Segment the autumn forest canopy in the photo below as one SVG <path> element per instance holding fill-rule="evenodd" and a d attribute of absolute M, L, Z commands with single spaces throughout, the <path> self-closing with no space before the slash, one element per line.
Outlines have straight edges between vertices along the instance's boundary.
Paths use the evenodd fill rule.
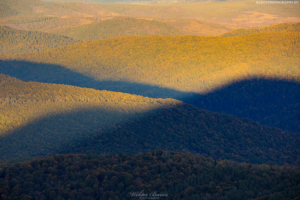
<path fill-rule="evenodd" d="M 36 199 L 40 200 L 97 199 L 139 199 L 136 194 L 141 191 L 147 195 L 155 193 L 167 195 L 158 199 L 211 200 L 248 199 L 263 200 L 300 199 L 300 100 L 300 4 L 257 4 L 253 1 L 151 1 L 111 2 L 96 0 L 79 1 L 0 0 L 0 199 Z"/>

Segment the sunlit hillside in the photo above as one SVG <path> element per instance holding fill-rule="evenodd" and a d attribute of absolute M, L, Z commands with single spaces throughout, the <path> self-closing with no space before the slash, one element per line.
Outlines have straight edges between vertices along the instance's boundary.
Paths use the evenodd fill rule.
<path fill-rule="evenodd" d="M 181 35 L 190 35 L 209 36 L 217 36 L 225 33 L 232 30 L 232 28 L 219 23 L 208 21 L 196 19 L 184 18 L 157 18 L 159 19 L 154 19 L 160 21 L 172 26 L 181 31 Z"/>
<path fill-rule="evenodd" d="M 10 53 L 14 54 L 19 53 L 26 53 L 36 51 L 41 51 L 55 48 L 72 44 L 79 42 L 78 40 L 74 40 L 71 38 L 66 37 L 47 33 L 32 31 L 27 31 L 8 28 L 0 27 L 0 53 Z"/>
<path fill-rule="evenodd" d="M 50 32 L 56 32 L 62 29 L 79 26 L 112 18 L 117 16 L 139 18 L 154 20 L 168 23 L 176 28 L 181 28 L 182 32 L 187 35 L 220 35 L 234 28 L 257 28 L 273 24 L 293 22 L 300 22 L 300 16 L 299 14 L 300 4 L 295 4 L 291 5 L 285 4 L 256 4 L 256 1 L 251 0 L 241 1 L 215 1 L 185 2 L 172 2 L 164 3 L 160 1 L 157 3 L 153 2 L 149 4 L 129 3 L 105 3 L 101 2 L 90 4 L 92 1 L 68 2 L 49 2 L 34 0 L 12 0 L 1 0 L 1 13 L 0 24 L 13 28 L 28 30 L 34 30 Z"/>
<path fill-rule="evenodd" d="M 1 25 L 13 28 L 26 30 L 41 31 L 51 32 L 52 31 L 56 31 L 62 28 L 66 28 L 74 26 L 78 26 L 91 23 L 95 21 L 98 21 L 104 18 L 111 17 L 119 14 L 109 12 L 98 5 L 92 5 L 80 3 L 70 3 L 72 2 L 60 3 L 48 2 L 36 0 L 0 0 L 0 11 L 1 15 L 0 22 Z"/>
<path fill-rule="evenodd" d="M 79 3 L 70 3 L 72 2 L 62 3 L 48 2 L 37 0 L 1 0 L 1 9 L 1 13 L 0 17 L 11 20 L 12 19 L 18 19 L 13 17 L 21 16 L 22 18 L 18 20 L 27 20 L 31 17 L 40 17 L 44 15 L 48 15 L 48 17 L 55 15 L 56 17 L 60 17 L 66 15 L 76 16 L 77 14 L 94 15 L 100 14 L 109 15 L 112 13 L 107 12 L 103 9 L 101 7 L 87 4 Z"/>
<path fill-rule="evenodd" d="M 2 55 L 3 60 L 4 59 L 42 63 L 55 64 L 99 81 L 111 80 L 112 81 L 123 81 L 151 85 L 188 92 L 207 93 L 224 86 L 235 81 L 253 77 L 266 77 L 282 79 L 287 79 L 299 81 L 299 57 L 297 53 L 300 49 L 300 33 L 262 33 L 242 37 L 227 38 L 221 37 L 172 36 L 124 37 L 80 43 L 47 51 L 25 54 L 16 56 L 12 55 Z M 0 72 L 18 77 L 19 71 L 12 71 L 9 66 L 3 65 Z M 20 64 L 14 67 L 21 67 Z M 52 73 L 51 70 L 47 73 Z"/>
<path fill-rule="evenodd" d="M 264 27 L 257 29 L 237 29 L 224 34 L 221 36 L 228 37 L 243 36 L 248 35 L 260 33 L 264 33 L 281 32 L 300 32 L 300 23 L 285 23 L 281 24 L 278 24 L 270 26 Z"/>
<path fill-rule="evenodd" d="M 274 24 L 289 22 L 300 22 L 300 12 L 299 14 L 300 4 L 256 4 L 256 1 L 252 0 L 248 0 L 244 1 L 204 1 L 194 2 L 160 3 L 147 5 L 139 4 L 102 4 L 103 8 L 104 8 L 111 12 L 117 13 L 124 16 L 139 17 L 166 18 L 191 18 L 220 23 L 229 27 L 242 28 L 256 28 Z"/>
<path fill-rule="evenodd" d="M 116 18 L 112 19 L 105 20 L 101 22 L 97 22 L 90 24 L 72 28 L 69 28 L 59 31 L 58 34 L 63 35 L 70 37 L 74 39 L 85 41 L 103 39 L 116 37 L 123 36 L 136 36 L 159 35 L 181 35 L 180 31 L 175 28 L 174 27 L 161 22 L 150 20 L 137 19 L 131 18 Z"/>
<path fill-rule="evenodd" d="M 158 108 L 164 105 L 171 105 L 179 101 L 174 100 L 152 99 L 135 95 L 131 95 L 123 93 L 119 93 L 107 91 L 100 91 L 64 85 L 49 84 L 33 82 L 26 82 L 1 74 L 0 85 L 1 92 L 0 96 L 1 116 L 0 135 L 2 136 L 10 133 L 10 132 L 25 126 L 29 123 L 32 123 L 41 118 L 58 114 L 62 114 L 66 112 L 80 112 L 81 110 L 95 108 L 102 110 L 103 113 L 99 113 L 93 117 L 96 121 L 92 120 L 92 118 L 86 121 L 98 127 L 104 126 L 105 123 L 110 123 L 111 119 L 115 118 L 114 123 L 122 120 L 116 116 L 123 114 L 124 116 L 131 113 L 135 113 L 144 112 Z M 94 129 L 91 124 L 86 124 L 84 129 Z M 80 123 L 85 124 L 81 121 L 87 116 L 76 116 L 81 118 Z M 71 120 L 69 123 L 70 127 L 75 125 L 71 123 L 72 119 L 61 119 L 64 120 Z M 95 119 L 101 115 L 101 119 Z M 57 126 L 57 132 L 59 129 Z"/>

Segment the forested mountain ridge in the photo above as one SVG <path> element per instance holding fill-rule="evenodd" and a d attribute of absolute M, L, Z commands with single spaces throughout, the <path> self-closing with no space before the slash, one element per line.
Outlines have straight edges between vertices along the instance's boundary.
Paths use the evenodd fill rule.
<path fill-rule="evenodd" d="M 70 38 L 64 36 L 47 33 L 40 32 L 34 31 L 28 31 L 6 28 L 0 26 L 0 53 L 11 54 L 24 53 L 47 50 L 80 42 L 79 40 L 74 40 Z"/>
<path fill-rule="evenodd" d="M 45 199 L 84 199 L 89 200 L 101 198 L 105 200 L 112 199 L 138 199 L 133 192 L 149 196 L 150 194 L 165 195 L 167 199 L 199 200 L 236 199 L 298 199 L 300 195 L 299 183 L 300 179 L 299 168 L 286 166 L 268 165 L 256 165 L 223 160 L 214 160 L 190 154 L 165 151 L 154 151 L 136 155 L 128 154 L 74 155 L 58 155 L 41 158 L 36 158 L 26 162 L 0 166 L 0 190 L 1 199 L 17 198 L 28 199 L 36 198 Z"/>
<path fill-rule="evenodd" d="M 227 84 L 233 81 L 255 76 L 260 77 L 266 77 L 282 79 L 290 79 L 299 80 L 299 69 L 297 66 L 299 63 L 299 58 L 296 52 L 300 49 L 299 33 L 262 33 L 247 36 L 230 38 L 220 37 L 180 36 L 169 36 L 123 37 L 80 43 L 46 51 L 30 53 L 16 56 L 6 56 L 11 60 L 56 64 L 100 81 L 102 80 L 127 81 L 152 85 L 190 92 L 205 93 Z"/>
<path fill-rule="evenodd" d="M 260 33 L 241 37 L 211 37 L 189 36 L 158 36 L 136 37 L 121 37 L 80 43 L 47 51 L 18 55 L 2 55 L 2 60 L 0 64 L 0 72 L 25 80 L 53 83 L 60 83 L 92 88 L 123 92 L 152 97 L 175 98 L 205 109 L 232 114 L 236 116 L 249 118 L 262 123 L 268 117 L 274 116 L 288 107 L 298 108 L 294 105 L 299 103 L 299 57 L 296 52 L 300 51 L 299 33 Z M 282 126 L 275 122 L 272 125 L 292 131 L 298 131 L 295 125 Z M 295 119 L 287 121 L 298 121 L 297 115 Z"/>
<path fill-rule="evenodd" d="M 0 98 L 1 102 L 0 128 L 2 135 L 0 142 L 0 158 L 5 159 L 24 157 L 52 155 L 58 153 L 85 153 L 124 152 L 136 153 L 158 149 L 166 149 L 176 151 L 186 151 L 199 154 L 216 159 L 232 159 L 240 162 L 263 163 L 269 162 L 281 164 L 288 163 L 294 165 L 299 165 L 299 151 L 298 146 L 300 142 L 297 133 L 283 131 L 279 129 L 267 127 L 247 119 L 241 119 L 228 115 L 209 112 L 172 99 L 154 99 L 128 94 L 82 88 L 71 86 L 22 81 L 1 75 L 1 82 L 0 86 L 1 94 Z"/>
<path fill-rule="evenodd" d="M 83 41 L 96 40 L 116 37 L 125 36 L 131 36 L 138 35 L 136 36 L 157 35 L 180 35 L 180 31 L 173 27 L 164 23 L 152 20 L 148 20 L 131 18 L 114 18 L 99 22 L 95 22 L 91 24 L 70 28 L 65 29 L 57 32 L 58 34 L 63 35 L 79 40 Z"/>
<path fill-rule="evenodd" d="M 0 200 L 20 199 L 25 200 L 111 200 L 140 199 L 137 194 L 163 194 L 168 197 L 159 199 L 190 200 L 300 200 L 300 47 L 300 4 L 263 4 L 252 0 L 234 1 L 155 0 L 151 2 L 141 2 L 122 0 L 113 3 L 108 0 L 46 0 L 0 0 Z"/>
<path fill-rule="evenodd" d="M 54 114 L 61 114 L 65 112 L 77 111 L 84 110 L 94 106 L 99 109 L 103 108 L 103 118 L 105 118 L 105 109 L 107 115 L 106 117 L 110 120 L 109 112 L 116 117 L 116 121 L 121 120 L 116 116 L 123 113 L 123 115 L 141 113 L 163 106 L 169 106 L 175 103 L 179 103 L 179 101 L 168 99 L 152 99 L 150 98 L 122 93 L 106 91 L 98 91 L 93 89 L 89 89 L 65 85 L 50 84 L 34 82 L 26 82 L 1 74 L 0 75 L 0 105 L 3 112 L 1 113 L 0 136 L 8 134 L 13 130 L 35 121 L 40 117 L 50 116 Z M 98 118 L 100 114 L 93 116 Z M 87 124 L 85 127 L 89 128 Z"/>
<path fill-rule="evenodd" d="M 257 29 L 236 29 L 227 33 L 226 33 L 221 36 L 226 37 L 245 36 L 247 35 L 261 33 L 281 32 L 300 32 L 300 23 L 281 23 L 283 24 L 278 24 L 270 26 L 264 27 Z"/>

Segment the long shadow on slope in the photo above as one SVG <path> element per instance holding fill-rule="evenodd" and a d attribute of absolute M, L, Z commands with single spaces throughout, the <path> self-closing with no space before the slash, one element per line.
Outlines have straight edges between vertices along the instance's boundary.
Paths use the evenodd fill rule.
<path fill-rule="evenodd" d="M 97 81 L 91 78 L 57 65 L 36 63 L 21 61 L 0 61 L 0 72 L 24 80 L 50 83 L 65 84 L 102 90 L 106 90 L 134 94 L 156 98 L 172 98 L 184 101 L 197 107 L 216 112 L 231 114 L 240 117 L 248 118 L 266 125 L 276 127 L 295 132 L 300 132 L 299 121 L 298 115 L 293 115 L 291 120 L 285 120 L 288 124 L 279 123 L 281 120 L 278 114 L 283 112 L 288 108 L 293 109 L 292 113 L 299 113 L 299 106 L 296 106 L 300 98 L 300 84 L 295 82 L 274 80 L 270 79 L 252 79 L 240 81 L 216 90 L 206 95 L 178 91 L 160 87 L 123 81 Z M 269 120 L 272 117 L 276 119 Z"/>
<path fill-rule="evenodd" d="M 193 97 L 189 97 L 181 100 L 197 107 L 215 112 L 231 114 L 241 118 L 248 118 L 263 124 L 265 125 L 277 127 L 289 131 L 300 132 L 300 118 L 298 113 L 300 113 L 300 108 L 298 105 L 300 102 L 300 84 L 296 82 L 270 79 L 259 79 L 255 78 L 252 79 L 240 81 L 224 87 L 205 95 L 198 95 L 194 94 Z M 286 123 L 280 123 L 280 121 L 284 122 Z"/>
<path fill-rule="evenodd" d="M 103 112 L 103 109 L 91 109 L 67 113 L 63 113 L 40 119 L 0 139 L 0 159 L 6 159 L 15 158 L 19 156 L 26 157 L 52 155 L 58 153 L 66 154 L 71 153 L 96 153 L 119 152 L 128 152 L 135 153 L 158 149 L 177 151 L 186 151 L 199 154 L 216 159 L 229 159 L 242 162 L 261 163 L 271 162 L 281 164 L 288 163 L 294 165 L 300 165 L 299 153 L 299 148 L 300 142 L 297 133 L 289 132 L 284 132 L 279 129 L 263 126 L 253 121 L 246 119 L 240 119 L 230 115 L 219 114 L 203 110 L 187 104 L 177 104 L 179 105 L 156 109 L 144 114 L 124 115 L 117 117 L 111 117 L 111 122 L 103 121 L 103 116 L 96 120 L 93 116 Z M 106 113 L 117 116 L 119 113 Z M 108 124 L 105 129 L 104 124 Z"/>
<path fill-rule="evenodd" d="M 154 98 L 169 98 L 184 97 L 188 95 L 188 93 L 177 91 L 176 90 L 143 84 L 126 82 L 127 81 L 98 81 L 92 78 L 88 77 L 84 75 L 70 70 L 64 67 L 58 65 L 50 64 L 36 63 L 24 61 L 0 61 L 0 73 L 8 75 L 14 77 L 18 78 L 24 81 L 31 81 L 47 83 L 51 83 L 71 85 L 81 87 L 91 88 L 100 90 L 104 90 L 127 93 L 141 95 Z"/>

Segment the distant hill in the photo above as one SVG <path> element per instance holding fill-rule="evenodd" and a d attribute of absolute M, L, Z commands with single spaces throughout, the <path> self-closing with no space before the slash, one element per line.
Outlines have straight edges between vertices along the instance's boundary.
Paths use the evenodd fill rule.
<path fill-rule="evenodd" d="M 161 19 L 156 19 L 158 20 L 172 26 L 181 31 L 182 35 L 189 35 L 210 36 L 217 36 L 225 33 L 233 29 L 228 27 L 227 26 L 209 21 L 199 20 L 199 19 L 179 18 L 159 18 Z"/>
<path fill-rule="evenodd" d="M 16 0 L 1 0 L 0 3 L 0 17 L 6 17 L 13 16 L 21 14 L 29 14 L 34 9 L 31 7 L 35 6 L 39 6 L 43 3 L 41 1 L 37 0 L 22 0 L 24 1 Z"/>
<path fill-rule="evenodd" d="M 130 18 L 113 18 L 115 19 L 110 19 L 100 22 L 96 22 L 78 27 L 68 28 L 64 30 L 58 32 L 58 34 L 63 35 L 79 40 L 83 41 L 103 39 L 116 37 L 123 36 L 132 36 L 163 35 L 179 35 L 180 31 L 171 26 L 161 22 L 151 20 L 147 20 Z"/>
<path fill-rule="evenodd" d="M 176 151 L 186 151 L 199 154 L 216 159 L 229 159 L 243 162 L 262 163 L 271 162 L 281 164 L 288 163 L 294 165 L 299 165 L 299 138 L 297 134 L 283 131 L 279 129 L 267 127 L 247 119 L 239 119 L 233 116 L 206 111 L 172 99 L 155 99 L 121 93 L 81 88 L 69 86 L 12 80 L 12 81 L 2 81 L 0 85 L 1 118 L 0 158 L 5 159 L 20 157 L 26 157 L 52 155 L 58 153 L 92 153 L 123 152 L 137 153 L 157 149 L 162 149 Z M 2 74 L 2 80 L 11 80 Z"/>
<path fill-rule="evenodd" d="M 280 112 L 285 108 L 299 102 L 299 68 L 300 58 L 296 52 L 300 51 L 299 33 L 260 33 L 241 37 L 210 37 L 188 36 L 158 36 L 136 37 L 123 37 L 80 43 L 59 48 L 44 52 L 39 52 L 20 55 L 2 55 L 2 60 L 0 66 L 0 72 L 25 80 L 53 83 L 58 83 L 136 94 L 151 97 L 175 98 L 192 104 L 200 108 L 231 114 L 240 117 L 249 118 L 260 122 L 265 118 Z M 193 101 L 184 101 L 190 97 L 190 93 L 210 97 L 205 100 L 192 95 Z M 236 88 L 227 92 L 227 88 Z M 271 91 L 273 98 L 268 96 Z M 275 95 L 282 94 L 280 98 Z M 243 83 L 246 79 L 250 82 Z M 293 128 L 288 130 L 296 131 Z"/>
<path fill-rule="evenodd" d="M 63 36 L 53 34 L 34 31 L 28 31 L 6 28 L 0 26 L 0 53 L 12 54 L 21 53 L 26 53 L 36 51 L 40 51 L 47 50 L 68 45 L 76 43 L 80 41 L 70 38 Z"/>
<path fill-rule="evenodd" d="M 112 16 L 116 14 L 109 12 L 97 5 L 84 4 L 84 2 L 80 3 L 68 2 L 61 3 L 57 2 L 49 2 L 38 0 L 0 0 L 0 17 L 9 23 L 18 24 L 22 23 L 26 23 L 41 22 L 50 21 L 49 18 L 58 20 L 52 24 L 52 28 L 59 27 L 62 23 L 60 19 L 65 20 L 63 19 L 71 17 L 71 22 L 79 18 L 80 21 L 84 19 L 91 16 L 95 17 Z M 68 25 L 73 24 L 68 21 Z"/>
<path fill-rule="evenodd" d="M 299 168 L 286 166 L 266 165 L 255 165 L 222 160 L 217 161 L 185 153 L 178 153 L 166 151 L 154 151 L 135 155 L 128 154 L 76 155 L 58 155 L 30 160 L 26 162 L 0 166 L 0 178 L 5 180 L 0 183 L 1 188 L 0 192 L 2 199 L 18 198 L 27 199 L 39 198 L 44 199 L 113 199 L 138 199 L 138 195 L 160 196 L 161 199 L 187 200 L 204 199 L 216 200 L 221 199 L 296 199 L 300 196 L 299 184 L 300 179 Z M 32 185 L 36 187 L 27 187 Z"/>
<path fill-rule="evenodd" d="M 73 2 L 88 3 L 117 3 L 121 2 L 128 3 L 137 2 L 148 1 L 150 0 L 46 0 L 44 1 L 57 2 Z"/>
<path fill-rule="evenodd" d="M 300 32 L 300 23 L 281 23 L 283 24 L 278 24 L 270 26 L 263 27 L 258 29 L 236 29 L 222 35 L 224 37 L 229 37 L 244 36 L 252 34 L 263 33 L 282 32 Z"/>
<path fill-rule="evenodd" d="M 198 28 L 204 29 L 212 35 L 216 35 L 223 34 L 227 28 L 211 26 L 215 23 L 224 25 L 227 27 L 237 28 L 242 27 L 260 27 L 272 24 L 276 24 L 286 22 L 299 22 L 299 5 L 295 4 L 293 6 L 287 5 L 276 6 L 276 5 L 271 6 L 265 5 L 255 6 L 251 0 L 243 1 L 216 1 L 212 2 L 208 1 L 188 2 L 163 2 L 159 1 L 159 3 L 151 2 L 122 1 L 108 0 L 76 0 L 72 2 L 65 2 L 69 0 L 56 0 L 59 2 L 50 2 L 34 0 L 1 0 L 0 12 L 0 16 L 9 21 L 28 19 L 28 20 L 37 21 L 33 18 L 41 18 L 56 17 L 56 19 L 39 23 L 17 25 L 27 30 L 54 31 L 72 26 L 78 26 L 96 21 L 103 17 L 110 17 L 121 16 L 139 18 L 150 18 L 154 19 L 163 18 L 168 20 L 173 18 L 187 20 L 191 19 L 192 21 L 182 25 L 181 22 L 177 23 L 181 27 L 185 27 L 184 32 L 205 34 Z M 198 19 L 209 21 L 209 24 L 203 24 L 196 22 Z M 16 28 L 15 24 L 9 27 Z M 239 8 L 247 8 L 246 10 Z"/>

